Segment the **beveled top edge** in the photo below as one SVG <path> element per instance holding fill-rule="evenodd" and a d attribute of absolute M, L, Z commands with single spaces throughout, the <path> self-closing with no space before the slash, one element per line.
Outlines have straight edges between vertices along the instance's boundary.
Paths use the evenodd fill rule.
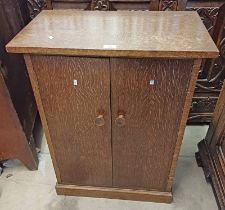
<path fill-rule="evenodd" d="M 16 36 L 16 37 L 6 45 L 7 52 L 18 53 L 37 54 L 60 55 L 89 56 L 124 57 L 157 57 L 188 58 L 214 58 L 219 55 L 219 51 L 208 33 L 200 18 L 195 11 L 178 11 L 174 12 L 160 11 L 88 11 L 66 10 L 44 10 L 20 32 Z M 55 35 L 55 39 L 51 40 L 46 37 L 51 33 Z M 103 48 L 103 43 L 109 43 L 108 48 Z M 88 31 L 92 35 L 98 33 L 94 38 L 88 35 Z M 114 46 L 110 43 L 116 43 L 116 48 L 109 48 Z M 186 23 L 193 24 L 187 27 Z M 197 27 L 199 31 L 193 30 Z M 42 32 L 43 36 L 40 36 L 40 31 Z M 137 25 L 133 25 L 135 21 Z M 183 41 L 178 41 L 183 38 Z M 106 34 L 109 36 L 104 36 Z"/>
<path fill-rule="evenodd" d="M 38 48 L 31 48 L 27 49 L 26 47 L 10 47 L 6 46 L 6 48 L 7 52 L 12 53 L 32 54 L 41 55 L 55 55 L 80 56 L 101 57 L 122 57 L 143 58 L 158 58 L 156 57 L 163 58 L 194 58 L 198 59 L 205 58 L 215 58 L 219 56 L 219 51 L 217 52 L 214 51 L 210 52 L 199 52 L 178 51 L 180 52 L 174 51 L 175 52 L 167 51 L 150 51 L 152 52 L 146 51 L 140 51 L 134 50 L 136 51 L 112 50 L 104 50 L 84 49 L 80 50 L 80 49 L 75 50 L 73 49 L 66 49 L 62 50 L 57 48 L 48 48 L 50 49 L 42 48 L 44 49 Z"/>

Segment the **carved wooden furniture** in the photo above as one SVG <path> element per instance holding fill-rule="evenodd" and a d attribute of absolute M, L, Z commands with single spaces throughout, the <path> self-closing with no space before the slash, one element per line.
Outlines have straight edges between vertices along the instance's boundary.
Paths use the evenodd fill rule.
<path fill-rule="evenodd" d="M 211 183 L 220 209 L 225 209 L 225 84 L 224 84 L 217 103 L 211 124 L 207 133 L 205 140 L 202 140 L 198 145 L 199 151 L 196 155 L 199 166 L 203 167 L 205 175 L 207 181 Z"/>
<path fill-rule="evenodd" d="M 171 202 L 172 198 L 171 190 L 178 156 L 191 101 L 202 58 L 215 58 L 219 52 L 196 12 L 106 12 L 62 10 L 46 10 L 40 14 L 6 46 L 8 51 L 14 53 L 24 53 L 27 66 L 32 85 L 47 137 L 58 182 L 56 188 L 58 194 L 105 197 L 140 200 L 150 200 L 160 202 Z"/>
<path fill-rule="evenodd" d="M 218 31 L 222 32 L 224 28 L 221 24 L 225 18 L 225 6 L 221 7 L 225 2 L 224 0 L 213 1 L 213 0 L 173 0 L 44 0 L 27 0 L 30 2 L 36 2 L 48 9 L 73 9 L 96 10 L 151 10 L 173 11 L 177 10 L 197 11 L 206 27 L 212 36 L 220 51 L 221 56 L 217 59 L 209 60 L 207 62 L 203 61 L 199 74 L 194 96 L 193 98 L 188 121 L 190 123 L 206 123 L 210 122 L 222 85 L 222 82 L 225 77 L 225 72 L 221 66 L 221 62 L 224 62 L 225 55 L 223 50 L 224 46 L 225 33 L 220 37 Z M 40 7 L 33 3 L 34 9 L 32 13 L 35 12 L 40 11 Z"/>
<path fill-rule="evenodd" d="M 25 1 L 17 0 L 0 0 L 0 24 L 1 26 L 0 35 L 0 110 L 1 121 L 0 122 L 0 160 L 3 160 L 12 158 L 16 158 L 23 162 L 29 169 L 37 169 L 38 161 L 32 133 L 34 126 L 37 113 L 37 110 L 32 90 L 28 76 L 26 66 L 22 55 L 9 54 L 5 52 L 5 46 L 15 35 L 19 31 L 30 21 L 28 9 Z"/>
<path fill-rule="evenodd" d="M 196 87 L 195 93 L 192 104 L 191 111 L 189 116 L 189 120 L 193 122 L 210 122 L 212 114 L 220 92 L 225 76 L 225 70 L 223 64 L 225 61 L 225 49 L 224 51 L 225 43 L 225 3 L 220 8 L 208 9 L 209 12 L 205 12 L 203 9 L 198 9 L 200 16 L 203 17 L 203 21 L 211 34 L 213 39 L 220 51 L 220 56 L 215 59 L 208 59 L 203 62 Z"/>
<path fill-rule="evenodd" d="M 32 170 L 37 169 L 38 160 L 37 159 L 35 148 L 30 145 L 29 144 L 19 120 L 16 112 L 11 100 L 10 95 L 4 81 L 2 74 L 0 72 L 0 111 L 1 115 L 0 132 L 0 160 L 4 160 L 8 159 L 15 158 L 21 161 L 28 168 Z"/>

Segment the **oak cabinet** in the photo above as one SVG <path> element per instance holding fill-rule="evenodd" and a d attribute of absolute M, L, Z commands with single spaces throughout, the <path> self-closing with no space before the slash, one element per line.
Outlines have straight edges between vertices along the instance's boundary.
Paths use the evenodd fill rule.
<path fill-rule="evenodd" d="M 57 178 L 56 190 L 58 194 L 102 197 L 139 200 L 147 200 L 159 202 L 172 202 L 171 190 L 181 143 L 195 85 L 202 58 L 212 58 L 218 55 L 218 51 L 196 12 L 106 12 L 87 12 L 58 10 L 60 11 L 44 11 L 36 18 L 7 45 L 7 50 L 11 52 L 24 53 L 27 66 L 33 89 L 47 137 Z M 188 45 L 176 41 L 183 35 Z M 191 27 L 182 27 L 187 19 L 191 23 Z M 171 24 L 166 31 L 161 31 L 167 24 Z M 195 28 L 199 29 L 200 33 L 194 34 Z M 44 36 L 37 36 L 40 30 Z M 170 32 L 172 27 L 177 33 Z M 136 21 L 143 24 L 135 25 Z"/>

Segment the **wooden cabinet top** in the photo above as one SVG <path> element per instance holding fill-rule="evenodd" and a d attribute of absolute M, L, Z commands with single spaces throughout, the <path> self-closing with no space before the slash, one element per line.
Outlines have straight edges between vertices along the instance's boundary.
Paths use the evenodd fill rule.
<path fill-rule="evenodd" d="M 182 11 L 171 12 L 147 11 L 88 11 L 64 10 L 45 10 L 40 13 L 33 21 L 20 32 L 16 36 L 6 47 L 8 52 L 21 53 L 49 54 L 72 55 L 105 56 L 146 57 L 172 57 L 195 58 L 212 58 L 218 56 L 218 50 L 202 22 L 200 18 L 196 12 Z"/>

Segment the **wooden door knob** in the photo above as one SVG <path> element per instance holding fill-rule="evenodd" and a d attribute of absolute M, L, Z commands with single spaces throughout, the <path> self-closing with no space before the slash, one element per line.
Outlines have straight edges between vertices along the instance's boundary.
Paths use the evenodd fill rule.
<path fill-rule="evenodd" d="M 97 116 L 95 120 L 95 124 L 100 127 L 101 125 L 102 127 L 105 123 L 105 121 L 103 115 L 98 115 L 100 116 Z"/>
<path fill-rule="evenodd" d="M 124 115 L 120 115 L 116 118 L 115 122 L 118 127 L 122 127 L 125 126 L 125 119 Z"/>

